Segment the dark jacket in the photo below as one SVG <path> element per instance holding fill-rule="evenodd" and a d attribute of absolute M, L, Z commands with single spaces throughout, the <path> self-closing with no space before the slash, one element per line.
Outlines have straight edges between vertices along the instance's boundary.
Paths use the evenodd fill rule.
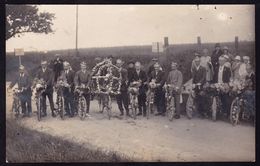
<path fill-rule="evenodd" d="M 46 83 L 47 85 L 46 92 L 51 92 L 53 89 L 53 83 L 54 79 L 53 72 L 48 68 L 47 67 L 45 72 L 43 72 L 42 68 L 40 68 L 37 73 L 36 76 L 36 78 L 41 79 L 43 79 Z"/>
<path fill-rule="evenodd" d="M 147 90 L 147 86 L 144 84 L 147 80 L 147 76 L 145 72 L 146 71 L 140 70 L 139 76 L 136 71 L 135 69 L 132 74 L 133 74 L 132 77 L 129 81 L 130 83 L 132 82 L 141 80 L 141 86 L 139 88 L 139 93 L 141 94 L 145 94 L 145 93 Z"/>
<path fill-rule="evenodd" d="M 56 59 L 52 61 L 51 66 L 53 70 L 53 72 L 57 73 L 55 72 L 61 72 L 63 69 L 63 59 L 59 58 L 59 60 Z"/>
<path fill-rule="evenodd" d="M 122 78 L 121 83 L 121 89 L 119 90 L 123 91 L 127 91 L 128 87 L 127 80 L 128 82 L 128 73 L 126 69 L 122 68 L 121 69 L 121 74 Z"/>
<path fill-rule="evenodd" d="M 220 49 L 218 52 L 215 50 L 214 50 L 211 57 L 211 62 L 215 73 L 215 70 L 216 72 L 219 66 L 219 58 L 223 53 L 222 49 L 221 51 Z"/>
<path fill-rule="evenodd" d="M 250 90 L 255 90 L 256 85 L 255 84 L 255 74 L 253 73 L 251 74 L 246 76 L 245 81 L 246 79 L 247 85 L 247 89 Z"/>
<path fill-rule="evenodd" d="M 64 70 L 61 75 L 61 77 L 63 77 L 71 87 L 73 90 L 74 86 L 74 80 L 75 72 L 73 70 L 69 70 L 67 74 L 65 70 Z"/>
<path fill-rule="evenodd" d="M 204 67 L 200 66 L 198 70 L 195 69 L 193 72 L 192 77 L 192 83 L 195 84 L 201 83 L 203 85 L 206 81 L 206 69 Z"/>
<path fill-rule="evenodd" d="M 223 83 L 229 83 L 230 81 L 231 75 L 231 71 L 229 67 L 224 66 L 223 70 L 223 74 L 222 79 Z M 214 83 L 217 83 L 218 81 L 218 72 L 219 68 L 218 66 L 217 73 L 215 73 L 215 78 Z"/>
<path fill-rule="evenodd" d="M 81 71 L 76 72 L 74 79 L 74 85 L 76 86 L 80 86 L 82 84 L 86 84 L 84 85 L 88 86 L 90 85 L 91 77 L 91 73 L 87 71 L 84 73 L 80 70 Z"/>
<path fill-rule="evenodd" d="M 133 78 L 133 77 L 135 70 L 134 68 L 129 68 L 127 69 L 128 75 L 128 79 L 130 83 L 130 80 L 134 79 Z M 128 83 L 128 85 L 129 85 L 129 84 Z"/>
<path fill-rule="evenodd" d="M 9 86 L 11 89 L 17 82 L 18 86 L 18 90 L 19 89 L 25 88 L 25 91 L 22 93 L 27 94 L 31 94 L 31 86 L 32 82 L 30 76 L 26 73 L 24 73 L 24 74 L 21 78 L 20 73 L 17 77 L 16 75 L 16 79 L 12 82 L 11 83 Z"/>
<path fill-rule="evenodd" d="M 158 84 L 159 83 L 160 84 L 159 88 L 162 88 L 165 82 L 165 73 L 163 71 L 159 70 L 157 76 L 155 70 L 151 72 L 151 75 L 149 79 L 149 81 L 150 83 L 152 79 L 155 79 L 155 83 Z"/>

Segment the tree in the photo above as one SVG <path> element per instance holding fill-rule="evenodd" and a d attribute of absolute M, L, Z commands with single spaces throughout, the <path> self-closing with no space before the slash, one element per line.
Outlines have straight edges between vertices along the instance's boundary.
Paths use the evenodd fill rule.
<path fill-rule="evenodd" d="M 38 7 L 35 5 L 6 5 L 6 40 L 16 36 L 20 37 L 20 35 L 27 32 L 42 33 L 48 34 L 53 32 L 52 26 L 53 24 L 52 22 L 54 18 L 55 20 L 55 16 L 53 13 L 43 12 L 39 13 L 38 11 Z"/>

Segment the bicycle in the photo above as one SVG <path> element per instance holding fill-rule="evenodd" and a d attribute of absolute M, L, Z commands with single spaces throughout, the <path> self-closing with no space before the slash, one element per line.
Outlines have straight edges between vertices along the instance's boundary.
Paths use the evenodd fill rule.
<path fill-rule="evenodd" d="M 174 90 L 175 91 L 177 90 L 176 87 L 172 86 L 174 85 L 169 84 L 165 84 L 164 87 L 165 92 L 166 104 L 166 110 L 167 116 L 170 121 L 172 121 L 175 114 L 175 99 L 172 94 Z"/>
<path fill-rule="evenodd" d="M 195 94 L 195 89 L 201 90 L 202 89 L 201 84 L 202 83 L 198 83 L 196 84 L 192 84 L 192 85 L 191 89 L 188 89 L 189 94 L 186 104 L 186 113 L 189 119 L 191 119 L 193 115 L 193 112 L 197 109 L 194 102 L 197 96 L 196 92 Z"/>
<path fill-rule="evenodd" d="M 42 116 L 43 112 L 43 97 L 42 95 L 45 91 L 47 86 L 46 85 L 45 81 L 43 80 L 38 80 L 36 83 L 35 89 L 36 89 L 35 93 L 35 97 L 37 112 L 37 117 L 38 121 L 41 121 L 41 119 L 43 115 Z"/>
<path fill-rule="evenodd" d="M 64 96 L 64 90 L 65 88 L 69 88 L 70 91 L 70 86 L 67 82 L 63 81 L 58 81 L 56 85 L 57 94 L 57 98 L 56 102 L 58 107 L 58 109 L 57 109 L 60 116 L 63 121 L 64 119 L 65 112 L 64 105 L 65 107 L 64 101 L 65 103 Z"/>
<path fill-rule="evenodd" d="M 235 97 L 232 102 L 230 110 L 230 121 L 233 126 L 235 126 L 239 123 L 240 119 L 242 120 L 246 120 L 248 121 L 251 117 L 255 117 L 254 116 L 253 112 L 255 111 L 254 108 L 250 108 L 250 106 L 249 105 L 247 108 L 248 102 L 243 96 L 246 91 L 244 86 L 242 85 L 236 85 L 231 83 L 232 91 L 231 89 L 230 95 Z M 251 106 L 251 107 L 255 107 L 253 106 Z"/>
<path fill-rule="evenodd" d="M 13 91 L 13 97 L 12 110 L 12 114 L 15 113 L 14 117 L 17 119 L 21 115 L 22 111 L 20 97 L 19 98 L 21 91 L 22 93 L 23 89 L 21 90 L 20 90 L 17 88 L 16 87 Z"/>
<path fill-rule="evenodd" d="M 155 91 L 156 87 L 157 87 L 161 84 L 157 84 L 156 85 L 155 80 L 152 80 L 149 84 L 148 82 L 148 87 L 147 98 L 146 102 L 147 106 L 147 119 L 151 118 L 150 117 L 150 114 L 153 113 L 154 101 L 155 95 Z"/>
<path fill-rule="evenodd" d="M 130 102 L 129 107 L 129 111 L 131 111 L 134 119 L 136 119 L 137 112 L 138 106 L 138 100 L 139 88 L 141 84 L 140 81 L 135 81 L 131 83 L 129 89 L 128 87 L 129 96 L 129 100 Z"/>
<path fill-rule="evenodd" d="M 78 93 L 78 96 L 77 100 L 78 98 L 77 104 L 78 114 L 81 120 L 84 120 L 85 119 L 88 107 L 88 103 L 84 96 L 84 94 L 88 94 L 90 89 L 89 88 L 89 87 L 84 84 L 81 84 L 81 85 L 75 88 L 75 92 Z"/>

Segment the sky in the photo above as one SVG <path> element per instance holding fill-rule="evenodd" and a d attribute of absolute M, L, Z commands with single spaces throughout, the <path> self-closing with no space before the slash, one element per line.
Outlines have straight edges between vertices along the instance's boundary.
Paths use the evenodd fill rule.
<path fill-rule="evenodd" d="M 211 42 L 221 42 L 234 41 L 235 36 L 239 36 L 239 40 L 255 41 L 255 5 L 166 5 L 79 5 L 78 30 L 78 48 L 101 47 L 121 46 L 134 45 L 150 45 L 154 42 L 163 42 L 163 38 L 167 36 L 170 44 L 195 43 L 197 39 L 197 36 L 201 36 L 202 43 Z M 26 33 L 19 38 L 17 37 L 9 39 L 6 43 L 6 51 L 12 51 L 16 48 L 24 48 L 25 51 L 43 51 L 75 48 L 76 20 L 76 5 L 39 5 L 39 12 L 44 11 L 54 13 L 56 18 L 53 22 L 53 28 L 55 33 L 46 35 L 42 34 Z"/>

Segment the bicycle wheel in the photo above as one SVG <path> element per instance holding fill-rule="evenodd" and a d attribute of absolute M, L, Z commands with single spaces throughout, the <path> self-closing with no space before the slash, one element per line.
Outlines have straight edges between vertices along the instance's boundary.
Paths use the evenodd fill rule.
<path fill-rule="evenodd" d="M 148 120 L 150 117 L 151 109 L 152 107 L 151 98 L 149 95 L 147 102 L 147 114 L 146 115 Z"/>
<path fill-rule="evenodd" d="M 172 97 L 169 102 L 169 103 L 166 104 L 169 105 L 167 109 L 167 112 L 168 118 L 171 122 L 172 121 L 175 113 L 175 102 L 174 104 L 175 100 L 174 102 L 174 97 Z"/>
<path fill-rule="evenodd" d="M 18 106 L 18 102 L 15 98 L 12 105 L 12 115 L 16 120 L 19 116 L 19 111 Z"/>
<path fill-rule="evenodd" d="M 189 94 L 186 104 L 186 112 L 188 119 L 191 119 L 193 115 L 194 107 L 194 99 L 191 94 Z"/>
<path fill-rule="evenodd" d="M 80 96 L 79 99 L 78 105 L 79 103 L 78 108 L 78 114 L 81 120 L 84 120 L 86 116 L 87 103 L 85 97 L 84 96 Z"/>
<path fill-rule="evenodd" d="M 218 109 L 217 98 L 214 96 L 213 98 L 211 110 L 212 112 L 212 120 L 215 121 L 216 121 L 217 109 Z"/>
<path fill-rule="evenodd" d="M 236 125 L 238 124 L 240 111 L 241 110 L 239 104 L 239 98 L 235 98 L 232 102 L 230 112 L 230 120 L 231 124 L 235 126 Z"/>
<path fill-rule="evenodd" d="M 131 108 L 132 106 L 133 118 L 136 119 L 137 109 L 137 101 L 138 103 L 137 98 L 136 96 L 131 96 L 133 97 L 132 100 L 132 104 Z"/>
<path fill-rule="evenodd" d="M 42 112 L 43 105 L 42 102 L 42 98 L 40 97 L 38 97 L 36 101 L 37 113 L 37 118 L 39 122 L 41 120 Z"/>
<path fill-rule="evenodd" d="M 64 97 L 59 95 L 58 98 L 58 108 L 61 119 L 64 120 L 64 113 L 65 115 L 64 106 Z"/>
<path fill-rule="evenodd" d="M 112 112 L 111 102 L 111 98 L 108 94 L 108 100 L 107 107 L 108 105 L 107 110 L 109 121 L 111 118 L 112 114 L 111 110 Z"/>

